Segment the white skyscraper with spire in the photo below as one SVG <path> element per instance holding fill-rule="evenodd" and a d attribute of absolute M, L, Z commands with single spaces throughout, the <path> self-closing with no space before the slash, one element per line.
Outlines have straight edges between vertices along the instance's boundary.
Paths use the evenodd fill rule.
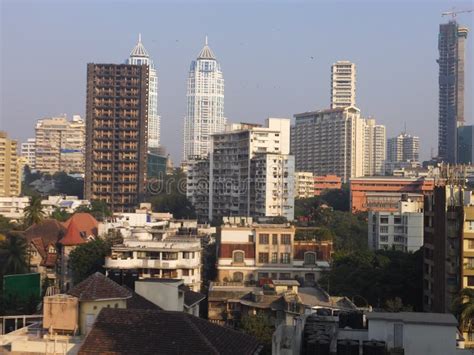
<path fill-rule="evenodd" d="M 205 43 L 196 60 L 192 61 L 189 73 L 187 87 L 187 110 L 184 122 L 184 160 L 186 161 L 195 157 L 206 157 L 211 148 L 211 134 L 218 133 L 225 131 L 226 119 L 224 116 L 224 80 L 220 65 L 217 61 L 215 56 L 208 44 L 207 37 Z"/>
<path fill-rule="evenodd" d="M 145 64 L 149 66 L 149 91 L 148 114 L 148 149 L 152 150 L 158 148 L 160 145 L 160 117 L 158 114 L 158 79 L 157 72 L 154 66 L 153 62 L 150 58 L 148 53 L 142 43 L 141 38 L 141 34 L 139 34 L 138 42 L 131 52 L 127 63 L 134 65 L 141 65 Z"/>

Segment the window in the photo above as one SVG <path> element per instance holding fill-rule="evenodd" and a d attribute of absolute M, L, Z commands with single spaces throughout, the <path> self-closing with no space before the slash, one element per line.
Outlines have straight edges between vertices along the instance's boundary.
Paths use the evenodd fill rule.
<path fill-rule="evenodd" d="M 253 235 L 249 235 L 248 240 L 249 243 L 253 243 L 254 241 L 254 236 Z"/>
<path fill-rule="evenodd" d="M 193 258 L 192 252 L 183 252 L 183 259 L 189 259 Z"/>
<path fill-rule="evenodd" d="M 388 226 L 381 226 L 380 229 L 380 233 L 388 233 Z"/>
<path fill-rule="evenodd" d="M 269 261 L 269 254 L 267 253 L 259 253 L 259 263 L 268 263 Z"/>
<path fill-rule="evenodd" d="M 277 234 L 273 234 L 272 237 L 272 243 L 273 245 L 277 245 L 278 243 L 278 236 Z"/>
<path fill-rule="evenodd" d="M 291 274 L 289 273 L 280 273 L 280 275 L 279 279 L 282 280 L 287 280 L 291 279 Z"/>
<path fill-rule="evenodd" d="M 260 234 L 259 237 L 259 243 L 262 244 L 269 244 L 269 234 Z"/>
<path fill-rule="evenodd" d="M 395 235 L 394 238 L 394 242 L 400 243 L 404 243 L 405 241 L 405 237 L 401 235 Z"/>
<path fill-rule="evenodd" d="M 281 263 L 285 264 L 289 264 L 290 262 L 290 254 L 288 253 L 282 253 L 281 256 Z"/>
<path fill-rule="evenodd" d="M 189 269 L 183 269 L 182 272 L 182 276 L 189 276 Z"/>
<path fill-rule="evenodd" d="M 474 230 L 474 221 L 467 221 L 465 222 L 466 226 L 466 229 L 469 230 Z"/>
<path fill-rule="evenodd" d="M 233 281 L 236 282 L 242 282 L 243 280 L 243 273 L 241 272 L 234 272 L 233 275 Z"/>
<path fill-rule="evenodd" d="M 268 278 L 268 275 L 270 274 L 266 273 L 258 273 L 258 279 L 267 278 Z"/>
<path fill-rule="evenodd" d="M 277 252 L 273 252 L 272 255 L 272 257 L 271 262 L 274 263 L 278 263 L 278 254 Z"/>
<path fill-rule="evenodd" d="M 468 242 L 468 248 L 470 249 L 474 249 L 474 239 L 469 239 Z"/>
<path fill-rule="evenodd" d="M 383 242 L 388 242 L 388 236 L 380 236 L 380 241 Z"/>
<path fill-rule="evenodd" d="M 313 252 L 306 252 L 304 255 L 304 264 L 307 264 L 312 265 L 316 264 L 316 254 Z"/>
<path fill-rule="evenodd" d="M 304 277 L 306 283 L 307 282 L 314 282 L 315 280 L 315 275 L 312 273 L 306 273 Z"/>
<path fill-rule="evenodd" d="M 380 224 L 388 224 L 388 217 L 381 217 L 380 220 Z"/>
<path fill-rule="evenodd" d="M 395 217 L 394 218 L 394 224 L 401 224 L 401 217 L 397 216 Z"/>
<path fill-rule="evenodd" d="M 467 257 L 469 258 L 465 258 L 467 259 L 466 268 L 467 269 L 474 269 L 474 258 L 472 257 Z"/>
<path fill-rule="evenodd" d="M 291 235 L 289 234 L 282 234 L 281 237 L 281 244 L 290 245 L 291 243 Z"/>
<path fill-rule="evenodd" d="M 243 263 L 244 261 L 244 252 L 242 251 L 234 251 L 233 256 L 233 262 L 236 263 Z"/>
<path fill-rule="evenodd" d="M 467 276 L 467 286 L 474 286 L 474 276 Z"/>

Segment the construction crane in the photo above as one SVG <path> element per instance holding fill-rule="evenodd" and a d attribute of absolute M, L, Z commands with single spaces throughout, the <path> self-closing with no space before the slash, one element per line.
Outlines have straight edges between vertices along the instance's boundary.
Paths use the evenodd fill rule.
<path fill-rule="evenodd" d="M 458 14 L 465 13 L 469 13 L 474 12 L 474 10 L 473 9 L 467 10 L 454 11 L 454 7 L 452 10 L 453 11 L 444 12 L 443 11 L 442 16 L 451 16 L 453 20 L 454 19 L 455 19 Z"/>

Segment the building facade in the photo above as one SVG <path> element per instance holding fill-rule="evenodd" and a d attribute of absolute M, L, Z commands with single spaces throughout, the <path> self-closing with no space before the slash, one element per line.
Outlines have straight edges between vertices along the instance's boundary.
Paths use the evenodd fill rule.
<path fill-rule="evenodd" d="M 149 85 L 148 102 L 148 149 L 152 151 L 160 147 L 160 126 L 161 120 L 158 109 L 158 77 L 156 68 L 147 51 L 143 45 L 141 39 L 141 34 L 139 34 L 138 42 L 131 52 L 127 64 L 134 65 L 147 65 L 149 76 L 148 81 Z"/>
<path fill-rule="evenodd" d="M 66 116 L 47 118 L 41 119 L 37 121 L 35 129 L 35 169 L 44 173 L 53 174 L 60 171 L 83 174 L 85 161 L 84 155 L 85 151 L 85 121 L 79 116 L 75 114 L 70 122 Z"/>
<path fill-rule="evenodd" d="M 315 196 L 319 196 L 322 192 L 326 190 L 337 189 L 341 189 L 342 185 L 341 178 L 335 175 L 327 175 L 325 176 L 315 176 L 314 179 L 314 192 Z"/>
<path fill-rule="evenodd" d="M 0 197 L 8 197 L 21 195 L 21 178 L 23 166 L 17 154 L 17 141 L 9 138 L 6 132 L 0 130 Z"/>
<path fill-rule="evenodd" d="M 440 25 L 438 40 L 439 60 L 438 58 L 439 70 L 439 99 L 438 154 L 440 159 L 449 163 L 457 163 L 457 127 L 463 125 L 464 121 L 464 89 L 465 43 L 468 33 L 468 29 L 459 25 L 454 19 L 445 24 Z"/>
<path fill-rule="evenodd" d="M 198 157 L 206 157 L 211 149 L 211 135 L 215 133 L 219 133 L 224 131 L 226 122 L 224 115 L 224 81 L 222 72 L 220 66 L 213 52 L 209 46 L 206 38 L 205 45 L 199 54 L 196 60 L 192 61 L 188 77 L 187 88 L 187 110 L 184 122 L 184 161 Z"/>
<path fill-rule="evenodd" d="M 368 240 L 369 248 L 373 250 L 383 249 L 388 250 L 396 250 L 408 252 L 414 252 L 423 246 L 423 205 L 419 202 L 411 201 L 405 198 L 399 202 L 399 210 L 396 212 L 379 212 L 369 211 L 368 216 Z"/>
<path fill-rule="evenodd" d="M 464 126 L 458 127 L 458 164 L 474 164 L 474 125 L 466 125 Z"/>
<path fill-rule="evenodd" d="M 353 106 L 356 106 L 356 65 L 348 61 L 338 61 L 332 65 L 331 72 L 331 109 Z"/>
<path fill-rule="evenodd" d="M 384 125 L 377 125 L 375 119 L 370 118 L 365 120 L 365 136 L 364 140 L 365 144 L 364 176 L 370 176 L 383 175 L 384 171 L 384 162 L 386 158 L 386 129 Z"/>
<path fill-rule="evenodd" d="M 391 138 L 387 140 L 387 161 L 392 162 L 419 162 L 419 152 L 420 146 L 419 137 L 408 134 L 404 132 L 395 137 Z"/>
<path fill-rule="evenodd" d="M 87 114 L 85 195 L 86 199 L 105 201 L 112 211 L 117 212 L 134 211 L 145 192 L 145 181 L 147 165 L 147 155 L 148 84 L 149 76 L 148 65 L 136 65 L 96 64 L 90 63 L 87 69 Z"/>
<path fill-rule="evenodd" d="M 364 176 L 365 146 L 365 124 L 364 119 L 360 117 L 360 110 L 354 107 L 347 107 L 295 114 L 296 123 L 291 130 L 291 154 L 295 156 L 295 170 L 311 172 L 316 176 L 329 175 L 339 175 L 343 182 L 347 182 L 351 177 Z"/>
<path fill-rule="evenodd" d="M 21 143 L 21 147 L 20 154 L 25 160 L 25 164 L 29 166 L 29 168 L 33 170 L 35 169 L 36 159 L 36 153 L 35 155 L 36 149 L 35 138 L 28 138 L 26 142 Z"/>
<path fill-rule="evenodd" d="M 311 172 L 294 172 L 295 188 L 294 190 L 295 194 L 295 198 L 310 198 L 315 196 L 315 188 L 314 177 Z"/>

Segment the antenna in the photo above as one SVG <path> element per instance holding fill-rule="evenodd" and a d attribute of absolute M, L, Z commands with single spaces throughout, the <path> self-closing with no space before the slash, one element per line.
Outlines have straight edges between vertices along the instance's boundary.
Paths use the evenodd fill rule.
<path fill-rule="evenodd" d="M 206 34 L 205 39 L 205 44 L 207 47 L 208 43 L 208 37 Z"/>

